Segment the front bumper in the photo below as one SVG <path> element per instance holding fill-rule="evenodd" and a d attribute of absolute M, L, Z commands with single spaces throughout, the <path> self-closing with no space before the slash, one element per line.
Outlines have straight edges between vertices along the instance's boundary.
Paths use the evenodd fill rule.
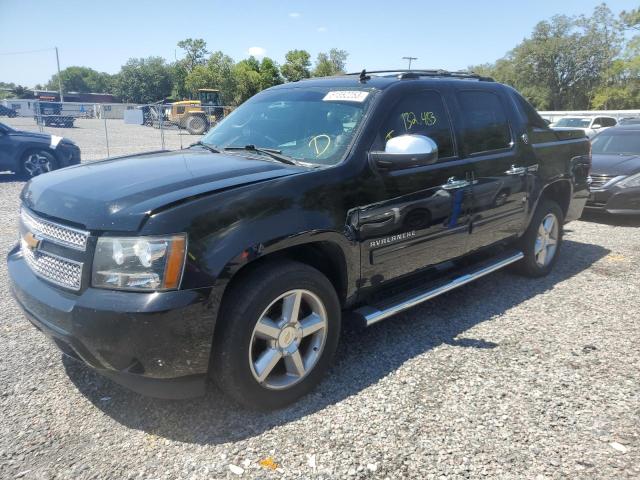
<path fill-rule="evenodd" d="M 585 207 L 586 211 L 606 212 L 610 214 L 627 215 L 640 215 L 640 187 L 632 187 L 622 188 L 615 185 L 605 189 L 593 190 Z"/>
<path fill-rule="evenodd" d="M 60 144 L 56 150 L 57 155 L 62 167 L 76 165 L 81 163 L 81 152 L 78 146 L 74 144 Z"/>
<path fill-rule="evenodd" d="M 101 373 L 126 387 L 143 394 L 163 398 L 186 398 L 203 394 L 205 390 L 215 319 L 209 300 L 211 289 L 183 290 L 151 293 L 123 292 L 89 288 L 78 294 L 68 292 L 52 285 L 36 276 L 27 265 L 19 250 L 16 246 L 9 254 L 7 261 L 12 293 L 30 321 L 40 330 L 53 340 L 64 353 L 80 360 Z"/>

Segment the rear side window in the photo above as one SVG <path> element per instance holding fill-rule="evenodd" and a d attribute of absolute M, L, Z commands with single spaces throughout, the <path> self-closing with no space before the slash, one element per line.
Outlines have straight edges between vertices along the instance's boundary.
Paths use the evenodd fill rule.
<path fill-rule="evenodd" d="M 615 126 L 616 124 L 616 120 L 612 118 L 607 117 L 603 117 L 601 118 L 597 118 L 594 122 L 594 124 L 599 124 L 603 127 L 608 127 Z"/>
<path fill-rule="evenodd" d="M 513 92 L 513 96 L 517 106 L 521 113 L 527 119 L 527 123 L 532 127 L 541 128 L 548 128 L 547 124 L 538 113 L 533 106 L 517 93 Z"/>
<path fill-rule="evenodd" d="M 458 97 L 463 118 L 463 124 L 462 141 L 464 150 L 467 155 L 489 151 L 509 148 L 511 144 L 511 134 L 506 114 L 498 96 L 492 92 L 484 91 L 460 91 Z"/>
<path fill-rule="evenodd" d="M 393 109 L 382 125 L 379 135 L 384 145 L 390 139 L 399 135 L 412 134 L 428 136 L 435 141 L 438 147 L 439 158 L 454 157 L 454 151 L 452 135 L 449 117 L 440 94 L 434 91 L 424 91 L 406 95 Z"/>

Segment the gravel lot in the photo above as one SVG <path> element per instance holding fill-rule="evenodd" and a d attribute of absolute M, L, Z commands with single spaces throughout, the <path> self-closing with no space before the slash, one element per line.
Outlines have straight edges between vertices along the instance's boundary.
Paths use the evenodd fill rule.
<path fill-rule="evenodd" d="M 212 385 L 204 398 L 188 401 L 164 401 L 138 397 L 62 355 L 24 319 L 8 293 L 5 262 L 0 263 L 0 479 L 98 478 L 119 479 L 290 478 L 464 478 L 473 477 L 530 478 L 640 478 L 640 325 L 638 307 L 640 284 L 638 237 L 640 221 L 613 222 L 603 217 L 569 224 L 561 260 L 550 277 L 530 281 L 502 271 L 360 333 L 347 329 L 331 374 L 316 392 L 288 409 L 266 415 L 246 411 L 229 402 Z M 0 247 L 4 256 L 15 239 L 20 187 L 12 175 L 0 175 L 1 208 Z"/>
<path fill-rule="evenodd" d="M 106 119 L 106 126 L 107 135 L 105 137 L 105 120 L 77 118 L 72 128 L 42 127 L 45 133 L 71 138 L 80 148 L 83 161 L 89 161 L 102 159 L 108 156 L 116 156 L 163 149 L 162 138 L 164 134 L 164 144 L 166 149 L 178 149 L 189 145 L 199 140 L 200 136 L 187 134 L 184 130 L 180 131 L 176 128 L 163 129 L 163 132 L 155 128 L 147 126 L 125 124 L 122 119 Z M 40 131 L 33 117 L 18 117 L 14 118 L 0 117 L 0 122 L 20 130 L 33 131 Z M 107 138 L 109 147 L 107 155 Z"/>

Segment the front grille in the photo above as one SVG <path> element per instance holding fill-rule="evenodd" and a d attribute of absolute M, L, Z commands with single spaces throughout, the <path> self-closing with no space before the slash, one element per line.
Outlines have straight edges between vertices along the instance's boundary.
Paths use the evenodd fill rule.
<path fill-rule="evenodd" d="M 610 181 L 615 178 L 615 176 L 603 175 L 596 175 L 592 174 L 591 177 L 591 183 L 590 185 L 591 189 L 600 189 L 604 187 Z"/>
<path fill-rule="evenodd" d="M 21 220 L 27 229 L 41 238 L 46 239 L 54 243 L 83 251 L 86 249 L 87 240 L 89 236 L 89 232 L 62 225 L 30 215 L 26 210 L 21 209 Z"/>
<path fill-rule="evenodd" d="M 79 290 L 81 286 L 83 265 L 82 263 L 67 259 L 39 250 L 32 250 L 24 240 L 21 240 L 21 250 L 24 258 L 27 264 L 36 275 L 57 285 L 74 290 Z"/>

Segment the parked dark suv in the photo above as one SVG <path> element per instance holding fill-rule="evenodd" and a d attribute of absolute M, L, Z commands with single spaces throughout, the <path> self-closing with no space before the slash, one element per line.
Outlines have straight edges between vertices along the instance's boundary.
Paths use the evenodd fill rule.
<path fill-rule="evenodd" d="M 203 393 L 206 377 L 213 376 L 225 392 L 246 405 L 264 409 L 280 407 L 311 391 L 328 368 L 338 343 L 342 318 L 368 325 L 513 263 L 527 276 L 547 275 L 558 258 L 563 224 L 580 216 L 588 195 L 589 143 L 582 131 L 553 131 L 515 90 L 477 75 L 436 71 L 364 73 L 290 83 L 265 90 L 239 107 L 192 147 L 179 151 L 137 155 L 68 168 L 33 179 L 22 191 L 21 241 L 7 256 L 13 293 L 32 323 L 50 337 L 67 353 L 132 389 L 151 395 L 176 398 Z"/>

